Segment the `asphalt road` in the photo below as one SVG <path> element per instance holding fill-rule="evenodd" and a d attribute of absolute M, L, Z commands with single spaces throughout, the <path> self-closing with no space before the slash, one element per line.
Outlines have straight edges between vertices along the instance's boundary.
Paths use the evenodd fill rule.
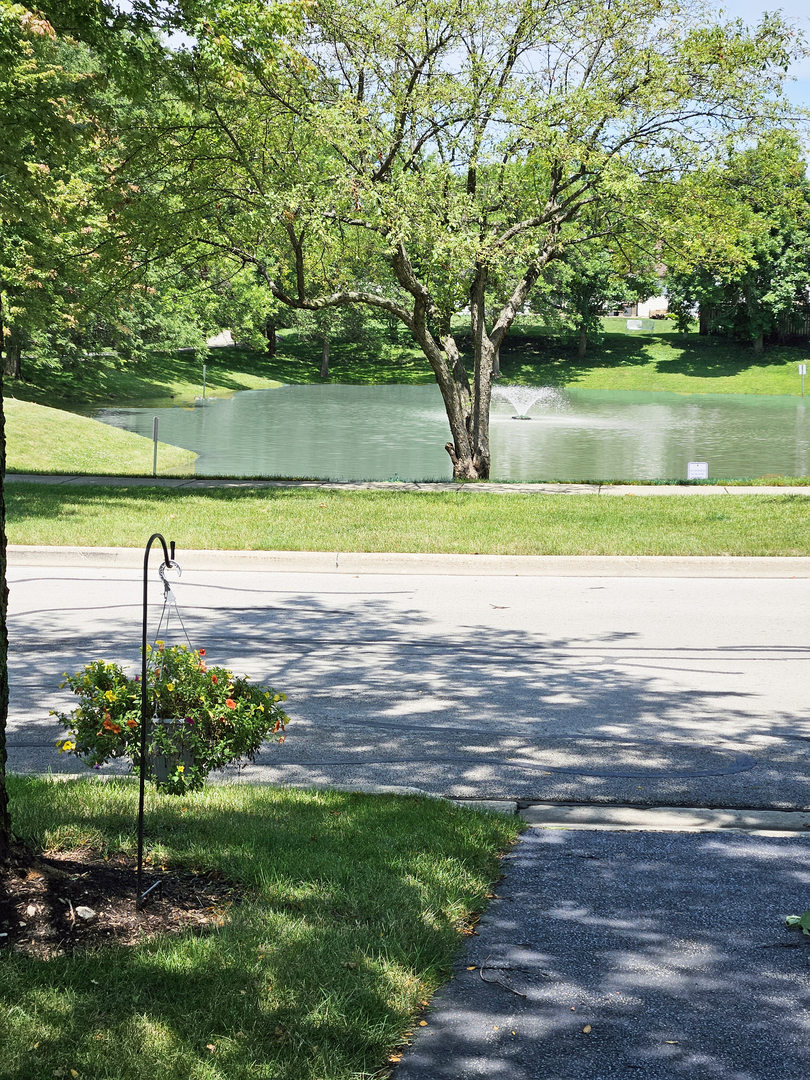
<path fill-rule="evenodd" d="M 504 860 L 505 879 L 454 970 L 454 978 L 437 993 L 394 1075 L 394 1080 L 682 1080 L 806 1080 L 810 1073 L 807 1019 L 810 1002 L 810 939 L 784 928 L 784 916 L 807 908 L 810 855 L 807 839 L 689 834 L 530 831 Z"/>
<path fill-rule="evenodd" d="M 806 710 L 810 585 L 808 578 L 555 576 L 267 571 L 186 569 L 175 590 L 193 646 L 206 648 L 208 658 L 286 692 L 292 722 L 285 745 L 271 748 L 241 774 L 247 779 L 289 783 L 375 783 L 408 786 L 455 797 L 801 809 L 810 806 L 810 731 Z M 12 550 L 9 567 L 11 667 L 9 768 L 18 772 L 81 771 L 82 765 L 54 750 L 61 729 L 48 710 L 71 707 L 73 698 L 57 688 L 62 673 L 98 657 L 139 665 L 142 573 L 99 558 L 95 564 L 49 566 L 24 563 Z M 155 553 L 150 574 L 150 634 L 156 629 L 162 596 Z"/>

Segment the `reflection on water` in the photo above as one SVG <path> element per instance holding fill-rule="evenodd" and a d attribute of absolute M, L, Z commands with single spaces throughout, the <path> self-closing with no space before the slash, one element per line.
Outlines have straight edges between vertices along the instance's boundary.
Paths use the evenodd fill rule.
<path fill-rule="evenodd" d="M 632 479 L 684 478 L 688 461 L 707 460 L 710 476 L 727 478 L 810 474 L 810 429 L 804 403 L 799 397 L 740 395 L 688 395 L 572 389 L 542 396 L 530 408 L 531 421 L 514 420 L 511 402 L 494 398 L 491 417 L 492 478 L 519 481 L 628 478 Z M 348 480 L 379 479 L 425 480 L 450 478 L 452 469 L 444 447 L 450 432 L 437 386 L 376 386 L 316 385 L 241 392 L 230 399 L 211 401 L 193 408 L 102 410 L 96 418 L 151 438 L 153 415 L 160 417 L 159 439 L 198 452 L 197 472 L 205 475 L 308 476 Z"/>

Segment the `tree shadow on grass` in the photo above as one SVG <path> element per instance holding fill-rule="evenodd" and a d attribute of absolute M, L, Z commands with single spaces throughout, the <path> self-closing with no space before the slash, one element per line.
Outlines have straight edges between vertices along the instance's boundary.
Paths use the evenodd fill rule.
<path fill-rule="evenodd" d="M 67 1064 L 81 1074 L 140 1078 L 148 1075 L 254 1077 L 257 1069 L 292 1080 L 366 1074 L 381 1067 L 420 999 L 451 962 L 459 944 L 458 919 L 478 903 L 496 869 L 495 848 L 506 843 L 507 831 L 431 800 L 407 801 L 338 793 L 317 796 L 258 794 L 251 800 L 224 806 L 201 806 L 192 800 L 166 799 L 148 813 L 149 842 L 163 846 L 176 861 L 213 867 L 256 888 L 256 898 L 232 910 L 219 930 L 204 936 L 163 937 L 128 950 L 114 949 L 41 961 L 9 955 L 0 966 L 0 994 L 7 1007 L 0 1015 L 9 1026 L 6 1057 L 0 1048 L 0 1070 L 10 1080 L 37 1078 Z M 132 796 L 124 809 L 87 811 L 63 784 L 36 791 L 63 828 L 97 826 L 114 838 L 131 826 Z"/>
<path fill-rule="evenodd" d="M 754 369 L 803 360 L 803 351 L 796 347 L 769 348 L 759 357 L 749 345 L 717 338 L 688 335 L 638 333 L 632 336 L 618 333 L 604 333 L 590 346 L 584 359 L 577 357 L 573 345 L 539 335 L 509 335 L 501 352 L 501 370 L 504 381 L 529 379 L 549 385 L 564 386 L 574 383 L 595 369 L 616 369 L 648 366 L 653 363 L 657 372 L 703 378 L 731 377 Z M 656 352 L 661 345 L 667 348 L 666 356 L 657 356 Z"/>

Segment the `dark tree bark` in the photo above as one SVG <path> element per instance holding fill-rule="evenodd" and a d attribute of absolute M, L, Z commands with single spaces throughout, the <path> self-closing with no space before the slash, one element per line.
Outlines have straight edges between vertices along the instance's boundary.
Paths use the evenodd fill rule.
<path fill-rule="evenodd" d="M 577 356 L 581 359 L 585 357 L 587 345 L 587 330 L 583 325 L 579 331 Z"/>
<path fill-rule="evenodd" d="M 267 355 L 270 357 L 275 357 L 277 353 L 277 335 L 276 324 L 268 319 L 265 326 L 265 333 L 267 341 Z"/>
<path fill-rule="evenodd" d="M 6 545 L 4 490 L 5 462 L 5 439 L 2 397 L 3 382 L 4 336 L 2 301 L 0 296 L 0 862 L 7 860 L 10 854 L 11 840 L 11 828 L 5 779 L 7 755 L 6 748 L 6 729 L 8 706 L 8 672 L 7 659 L 8 647 L 7 624 Z"/>
<path fill-rule="evenodd" d="M 4 359 L 3 366 L 3 373 L 7 376 L 13 378 L 21 378 L 21 362 L 22 342 L 21 337 L 18 332 L 15 332 L 14 328 L 10 326 L 8 337 L 2 346 Z"/>
<path fill-rule="evenodd" d="M 329 378 L 329 366 L 330 340 L 328 335 L 324 333 L 322 341 L 322 352 L 320 372 L 320 378 L 325 379 Z"/>
<path fill-rule="evenodd" d="M 709 320 L 708 313 L 702 305 L 699 308 L 698 316 L 699 326 L 699 335 L 704 336 L 708 336 L 709 330 Z"/>
<path fill-rule="evenodd" d="M 764 352 L 764 333 L 761 331 L 753 337 L 753 350 L 756 355 L 762 355 Z"/>

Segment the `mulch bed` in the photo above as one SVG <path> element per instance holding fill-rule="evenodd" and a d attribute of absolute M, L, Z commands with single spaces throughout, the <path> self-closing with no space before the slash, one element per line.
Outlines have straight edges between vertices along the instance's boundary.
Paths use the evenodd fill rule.
<path fill-rule="evenodd" d="M 229 907 L 245 897 L 249 890 L 212 872 L 144 869 L 144 888 L 162 879 L 162 898 L 157 891 L 142 910 L 136 910 L 137 877 L 134 860 L 118 855 L 104 859 L 92 852 L 78 851 L 37 855 L 16 846 L 9 866 L 0 866 L 0 949 L 44 959 L 114 944 L 131 946 L 155 935 L 187 931 L 203 934 L 222 924 Z"/>

